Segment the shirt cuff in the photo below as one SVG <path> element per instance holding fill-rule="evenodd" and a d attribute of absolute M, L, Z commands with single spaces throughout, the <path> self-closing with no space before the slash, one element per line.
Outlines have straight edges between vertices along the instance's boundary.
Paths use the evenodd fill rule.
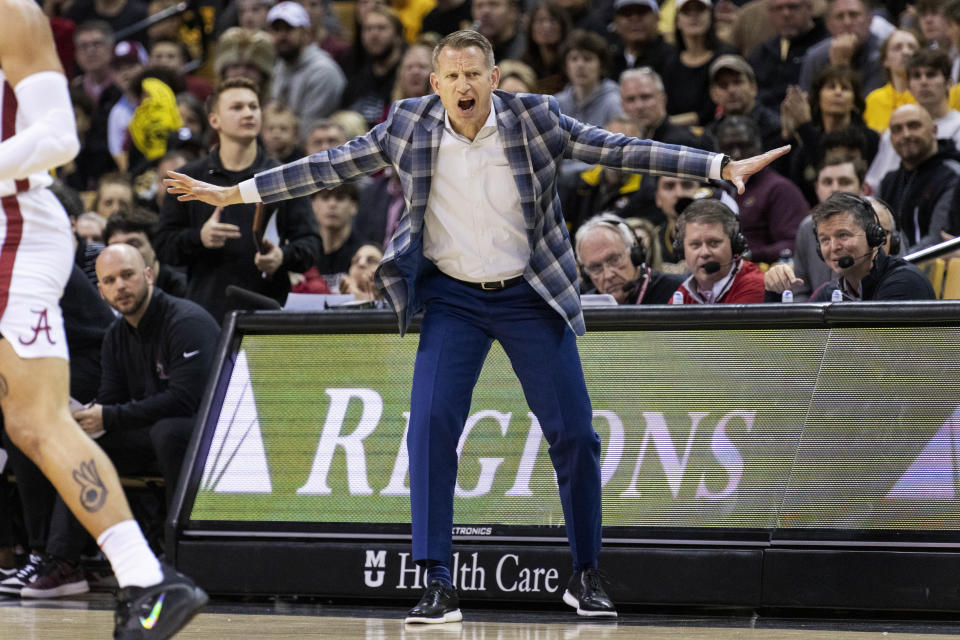
<path fill-rule="evenodd" d="M 241 182 L 238 185 L 242 200 L 245 203 L 258 203 L 262 201 L 256 186 L 255 178 L 251 178 Z"/>
<path fill-rule="evenodd" d="M 708 175 L 709 179 L 716 180 L 722 180 L 721 174 L 722 168 L 722 161 L 725 156 L 722 154 L 716 154 L 711 163 Z"/>

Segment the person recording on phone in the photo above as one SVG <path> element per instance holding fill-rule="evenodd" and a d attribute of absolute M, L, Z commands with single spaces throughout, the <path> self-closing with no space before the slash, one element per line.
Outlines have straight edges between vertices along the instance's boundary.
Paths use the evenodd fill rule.
<path fill-rule="evenodd" d="M 884 250 L 888 235 L 874 209 L 866 199 L 852 194 L 837 192 L 814 208 L 812 215 L 819 252 L 824 261 L 833 271 L 837 279 L 816 289 L 810 298 L 811 302 L 832 301 L 833 291 L 840 291 L 843 300 L 861 301 L 872 300 L 934 300 L 936 296 L 929 281 L 919 269 L 900 258 L 891 257 Z M 775 283 L 766 285 L 768 289 L 777 287 Z"/>
<path fill-rule="evenodd" d="M 685 208 L 677 221 L 674 237 L 674 254 L 685 263 L 691 275 L 676 289 L 683 295 L 683 304 L 712 304 L 760 303 L 764 301 L 764 274 L 751 262 L 742 257 L 748 250 L 746 241 L 741 232 L 738 217 L 729 207 L 716 199 L 703 199 L 695 201 Z"/>
<path fill-rule="evenodd" d="M 620 305 L 639 304 L 668 304 L 673 293 L 684 279 L 682 275 L 667 274 L 656 271 L 647 266 L 647 250 L 642 241 L 620 217 L 607 213 L 589 218 L 578 230 L 575 237 L 575 252 L 584 277 L 584 293 L 610 294 Z"/>

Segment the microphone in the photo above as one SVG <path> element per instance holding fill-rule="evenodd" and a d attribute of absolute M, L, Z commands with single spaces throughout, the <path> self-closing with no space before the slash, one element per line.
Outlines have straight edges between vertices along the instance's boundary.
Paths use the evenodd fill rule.
<path fill-rule="evenodd" d="M 733 260 L 723 263 L 716 261 L 709 261 L 703 264 L 700 268 L 704 270 L 706 274 L 711 275 L 718 272 L 723 268 L 732 264 L 736 260 Z"/>
<path fill-rule="evenodd" d="M 874 253 L 872 248 L 870 251 L 855 258 L 850 256 L 842 256 L 836 261 L 839 268 L 843 269 L 847 269 L 853 266 L 857 262 L 861 260 L 865 257 L 870 256 Z"/>

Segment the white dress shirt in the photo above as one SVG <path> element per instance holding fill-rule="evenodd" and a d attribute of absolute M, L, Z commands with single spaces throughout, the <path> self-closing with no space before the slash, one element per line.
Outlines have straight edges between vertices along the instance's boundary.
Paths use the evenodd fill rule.
<path fill-rule="evenodd" d="M 491 98 L 490 115 L 473 141 L 454 132 L 447 114 L 425 213 L 423 249 L 425 257 L 433 261 L 443 273 L 463 281 L 480 282 L 508 279 L 522 274 L 529 261 L 530 249 L 520 202 L 520 195 L 503 148 L 497 125 L 496 115 Z"/>

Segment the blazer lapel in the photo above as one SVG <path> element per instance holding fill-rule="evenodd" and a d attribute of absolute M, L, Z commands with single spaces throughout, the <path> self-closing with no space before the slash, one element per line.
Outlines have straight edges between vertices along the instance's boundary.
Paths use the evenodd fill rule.
<path fill-rule="evenodd" d="M 535 204 L 537 196 L 536 182 L 533 175 L 529 153 L 526 142 L 521 118 L 512 110 L 509 102 L 494 93 L 493 98 L 498 124 L 498 131 L 519 192 L 522 210 L 527 230 L 536 228 L 539 216 Z"/>
<path fill-rule="evenodd" d="M 408 178 L 411 183 L 403 187 L 410 189 L 406 192 L 411 193 L 410 228 L 412 234 L 421 234 L 426 207 L 430 192 L 432 176 L 435 170 L 439 147 L 444 129 L 444 108 L 438 97 L 422 117 L 413 132 Z"/>

